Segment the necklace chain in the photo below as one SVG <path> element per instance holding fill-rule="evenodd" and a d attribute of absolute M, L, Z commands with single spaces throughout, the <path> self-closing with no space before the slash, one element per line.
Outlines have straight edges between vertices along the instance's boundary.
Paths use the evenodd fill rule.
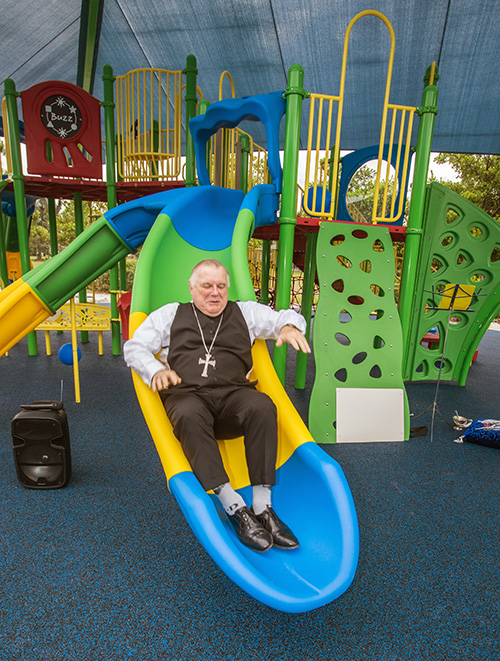
<path fill-rule="evenodd" d="M 195 306 L 193 302 L 191 302 L 193 310 L 197 323 L 205 350 L 208 355 L 211 356 L 211 352 L 218 334 L 223 320 L 224 313 L 222 313 L 218 326 L 213 338 L 209 350 L 207 347 L 204 336 L 202 328 L 197 314 Z"/>

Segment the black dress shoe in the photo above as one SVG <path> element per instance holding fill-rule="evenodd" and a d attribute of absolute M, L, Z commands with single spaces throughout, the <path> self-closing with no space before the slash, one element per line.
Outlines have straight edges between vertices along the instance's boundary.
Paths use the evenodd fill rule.
<path fill-rule="evenodd" d="M 288 526 L 280 520 L 272 508 L 267 507 L 262 513 L 256 516 L 257 520 L 262 524 L 265 529 L 271 533 L 275 546 L 284 549 L 291 549 L 299 547 L 299 542 Z"/>
<path fill-rule="evenodd" d="M 267 550 L 273 546 L 273 538 L 271 533 L 267 531 L 257 519 L 256 515 L 246 506 L 239 509 L 232 515 L 228 515 L 229 520 L 233 526 L 240 541 L 245 545 L 254 550 L 262 552 Z"/>

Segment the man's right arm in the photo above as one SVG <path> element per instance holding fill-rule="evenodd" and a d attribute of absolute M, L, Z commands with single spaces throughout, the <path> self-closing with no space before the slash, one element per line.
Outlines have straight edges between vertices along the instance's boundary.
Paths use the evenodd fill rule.
<path fill-rule="evenodd" d="M 170 341 L 170 329 L 178 307 L 178 302 L 166 305 L 150 314 L 136 330 L 133 337 L 124 344 L 123 353 L 126 364 L 136 372 L 148 386 L 152 385 L 153 378 L 157 373 L 166 369 L 165 363 Z"/>

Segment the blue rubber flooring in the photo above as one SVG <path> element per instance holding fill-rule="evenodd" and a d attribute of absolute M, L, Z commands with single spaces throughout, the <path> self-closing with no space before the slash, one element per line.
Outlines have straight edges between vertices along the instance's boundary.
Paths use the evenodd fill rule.
<path fill-rule="evenodd" d="M 491 661 L 500 659 L 499 534 L 500 450 L 452 442 L 460 435 L 436 415 L 433 441 L 428 434 L 405 442 L 322 446 L 342 465 L 354 497 L 360 525 L 360 562 L 351 588 L 335 602 L 303 615 L 291 615 L 268 609 L 237 588 L 205 553 L 190 530 L 168 489 L 162 468 L 136 400 L 129 372 L 120 357 L 97 355 L 97 337 L 93 333 L 80 361 L 82 404 L 74 403 L 72 369 L 58 361 L 56 349 L 70 338 L 67 334 L 53 336 L 53 357 L 44 356 L 43 336 L 39 340 L 40 356 L 29 358 L 25 340 L 0 359 L 1 396 L 1 456 L 0 657 L 6 661 L 203 661 L 306 660 L 379 661 Z M 65 384 L 64 400 L 70 427 L 73 475 L 67 487 L 55 490 L 30 490 L 20 485 L 15 474 L 10 424 L 20 405 L 38 399 L 58 399 L 61 378 Z M 449 422 L 455 410 L 469 418 L 500 418 L 500 332 L 487 331 L 465 387 L 442 383 L 438 395 L 439 410 Z M 418 415 L 434 402 L 435 383 L 419 383 L 407 385 L 412 414 Z M 304 392 L 286 386 L 301 415 L 306 418 L 313 369 Z M 430 411 L 411 424 L 430 426 Z"/>

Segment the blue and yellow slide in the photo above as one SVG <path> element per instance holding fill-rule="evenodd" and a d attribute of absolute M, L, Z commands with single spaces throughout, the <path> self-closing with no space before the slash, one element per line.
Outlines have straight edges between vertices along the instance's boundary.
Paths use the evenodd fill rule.
<path fill-rule="evenodd" d="M 253 349 L 254 375 L 260 389 L 271 396 L 278 408 L 279 438 L 277 485 L 273 492 L 274 504 L 280 515 L 293 529 L 302 544 L 297 550 L 285 551 L 274 548 L 261 555 L 241 545 L 214 496 L 205 493 L 192 471 L 172 430 L 158 395 L 154 393 L 134 374 L 134 382 L 139 402 L 157 448 L 171 490 L 198 539 L 220 568 L 238 585 L 255 598 L 273 608 L 288 612 L 304 612 L 328 603 L 343 593 L 353 580 L 358 558 L 358 527 L 352 496 L 340 466 L 316 444 L 285 392 L 275 372 L 264 341 L 257 341 Z M 64 251 L 0 292 L 0 353 L 4 352 L 92 279 L 125 254 L 135 250 L 145 240 L 138 263 L 132 298 L 130 328 L 132 333 L 151 311 L 170 301 L 190 301 L 188 280 L 192 267 L 203 258 L 213 257 L 225 264 L 231 274 L 230 299 L 253 300 L 254 293 L 247 265 L 247 243 L 255 226 L 274 221 L 277 197 L 273 185 L 255 186 L 245 197 L 242 192 L 207 186 L 164 192 L 125 204 L 108 212 L 82 234 Z M 232 483 L 249 503 L 251 496 L 242 439 L 221 442 L 221 451 Z"/>
<path fill-rule="evenodd" d="M 0 355 L 65 303 L 69 298 L 126 255 L 144 244 L 138 261 L 131 303 L 130 332 L 134 332 L 150 312 L 169 302 L 190 300 L 188 281 L 193 266 L 204 258 L 216 258 L 224 264 L 230 273 L 229 297 L 233 300 L 252 300 L 255 296 L 248 269 L 247 244 L 256 226 L 276 223 L 280 175 L 276 128 L 283 113 L 280 95 L 271 95 L 271 113 L 267 99 L 233 100 L 236 111 L 221 102 L 222 116 L 217 118 L 217 104 L 209 108 L 207 119 L 195 118 L 193 127 L 201 186 L 162 192 L 127 203 L 108 211 L 81 234 L 66 249 L 0 292 Z M 258 554 L 241 544 L 215 497 L 205 492 L 194 475 L 169 422 L 159 397 L 133 373 L 137 396 L 163 466 L 170 488 L 197 538 L 219 567 L 240 587 L 261 602 L 277 610 L 294 613 L 309 611 L 331 602 L 345 592 L 353 580 L 358 561 L 359 539 L 357 519 L 351 492 L 340 466 L 316 444 L 279 381 L 264 342 L 257 340 L 253 349 L 253 379 L 258 380 L 258 388 L 272 397 L 278 411 L 277 485 L 273 490 L 273 505 L 301 541 L 298 549 L 287 551 L 274 548 Z M 255 185 L 248 193 L 211 186 L 199 157 L 209 136 L 220 126 L 233 126 L 243 118 L 269 120 L 268 142 L 276 144 L 269 162 L 275 184 Z M 251 494 L 242 438 L 220 442 L 221 453 L 233 487 L 250 503 Z"/>

